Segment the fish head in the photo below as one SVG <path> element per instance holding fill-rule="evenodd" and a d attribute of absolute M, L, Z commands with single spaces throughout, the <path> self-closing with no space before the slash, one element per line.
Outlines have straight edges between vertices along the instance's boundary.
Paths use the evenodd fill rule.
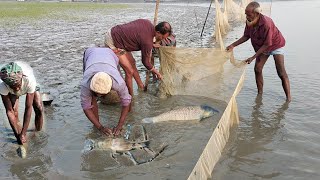
<path fill-rule="evenodd" d="M 217 113 L 219 113 L 219 111 L 207 105 L 201 105 L 201 109 L 203 110 L 202 118 L 205 118 L 210 117 Z"/>

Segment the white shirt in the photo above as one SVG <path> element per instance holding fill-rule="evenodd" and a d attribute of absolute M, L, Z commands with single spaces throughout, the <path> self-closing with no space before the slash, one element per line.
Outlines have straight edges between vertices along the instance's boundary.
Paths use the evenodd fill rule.
<path fill-rule="evenodd" d="M 36 89 L 36 80 L 34 76 L 32 68 L 27 64 L 22 62 L 16 62 L 22 69 L 23 74 L 22 83 L 21 87 L 19 91 L 15 91 L 12 89 L 5 83 L 1 80 L 0 81 L 0 94 L 3 95 L 13 94 L 17 96 L 21 96 L 26 94 L 29 93 L 34 93 Z"/>

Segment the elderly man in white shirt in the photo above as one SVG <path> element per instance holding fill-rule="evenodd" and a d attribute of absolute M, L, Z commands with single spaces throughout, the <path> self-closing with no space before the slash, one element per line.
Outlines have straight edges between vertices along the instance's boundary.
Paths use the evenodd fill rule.
<path fill-rule="evenodd" d="M 0 77 L 3 82 L 0 83 L 0 92 L 3 103 L 6 110 L 6 114 L 8 118 L 10 125 L 19 144 L 27 143 L 26 133 L 31 119 L 32 107 L 33 107 L 35 114 L 35 127 L 36 131 L 40 131 L 42 129 L 43 121 L 43 108 L 40 94 L 36 85 L 36 81 L 32 71 L 31 67 L 27 65 L 20 62 L 11 62 L 4 65 L 0 70 Z M 24 111 L 23 125 L 22 130 L 19 124 L 18 109 L 19 97 L 26 94 L 25 113 Z"/>

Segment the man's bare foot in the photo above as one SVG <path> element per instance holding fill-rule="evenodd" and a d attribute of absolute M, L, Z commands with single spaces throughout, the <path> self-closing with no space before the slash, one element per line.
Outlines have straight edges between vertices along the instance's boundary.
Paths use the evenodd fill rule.
<path fill-rule="evenodd" d="M 291 97 L 287 97 L 286 100 L 286 102 L 291 102 Z"/>
<path fill-rule="evenodd" d="M 27 138 L 25 134 L 20 134 L 20 139 L 21 143 L 26 143 L 27 142 Z"/>

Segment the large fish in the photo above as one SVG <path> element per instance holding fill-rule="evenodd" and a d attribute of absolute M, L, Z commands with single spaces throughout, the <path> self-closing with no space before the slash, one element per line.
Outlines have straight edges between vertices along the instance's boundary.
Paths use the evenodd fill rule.
<path fill-rule="evenodd" d="M 148 147 L 149 139 L 144 127 L 140 125 L 134 125 L 133 127 L 129 126 L 126 128 L 126 132 L 123 137 L 115 138 L 108 138 L 101 140 L 96 141 L 91 139 L 87 139 L 84 144 L 85 144 L 84 148 L 82 152 L 87 153 L 93 150 L 107 150 L 112 151 L 111 156 L 117 162 L 117 155 L 124 155 L 128 157 L 135 165 L 146 163 L 154 160 L 167 146 L 167 144 L 163 144 L 158 152 L 155 152 Z M 131 152 L 133 150 L 141 150 L 149 154 L 149 158 L 142 160 L 141 159 L 138 161 Z"/>
<path fill-rule="evenodd" d="M 133 143 L 122 138 L 114 138 L 116 139 L 110 138 L 108 138 L 102 141 L 95 141 L 91 139 L 87 139 L 84 144 L 84 148 L 83 152 L 85 153 L 90 151 L 93 150 L 111 150 L 114 152 L 120 153 L 132 150 L 132 149 L 141 148 L 145 146 L 137 143 Z"/>
<path fill-rule="evenodd" d="M 209 106 L 205 105 L 200 105 L 202 106 L 192 106 L 184 107 L 166 112 L 154 117 L 145 118 L 141 121 L 144 123 L 156 123 L 165 121 L 169 121 L 173 120 L 176 121 L 195 120 L 201 120 L 208 117 L 213 116 L 214 114 L 219 112 L 219 111 Z"/>
<path fill-rule="evenodd" d="M 125 129 L 125 133 L 123 139 L 122 137 L 114 138 L 107 138 L 103 140 L 99 141 L 96 141 L 91 139 L 87 139 L 84 144 L 84 148 L 83 152 L 87 152 L 93 150 L 112 150 L 113 152 L 117 152 L 119 153 L 129 151 L 137 148 L 141 148 L 146 147 L 146 143 L 150 142 L 149 141 L 148 136 L 144 127 L 144 126 L 140 125 L 136 125 L 132 126 L 131 125 L 127 125 Z M 142 139 L 138 140 L 139 139 L 132 139 L 131 136 L 132 133 L 138 133 L 140 134 Z"/>
<path fill-rule="evenodd" d="M 81 152 L 86 153 L 87 153 L 93 150 L 112 150 L 111 156 L 116 162 L 117 160 L 116 155 L 124 155 L 128 157 L 135 165 L 137 165 L 153 161 L 168 145 L 166 144 L 162 144 L 158 152 L 155 152 L 147 147 L 147 142 L 134 143 L 129 141 L 122 138 L 118 138 L 112 139 L 109 138 L 102 141 L 95 141 L 91 139 L 87 139 L 85 142 L 84 150 Z M 140 149 L 146 152 L 151 156 L 150 158 L 143 161 L 138 162 L 134 156 L 130 151 L 136 149 Z"/>

